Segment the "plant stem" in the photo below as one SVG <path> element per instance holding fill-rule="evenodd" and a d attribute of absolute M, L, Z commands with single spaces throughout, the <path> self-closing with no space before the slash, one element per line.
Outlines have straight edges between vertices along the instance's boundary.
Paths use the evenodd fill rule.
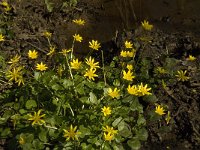
<path fill-rule="evenodd" d="M 58 128 L 46 125 L 43 126 L 50 129 L 58 130 Z"/>
<path fill-rule="evenodd" d="M 104 81 L 105 87 L 107 85 L 106 78 L 105 68 L 104 63 L 104 59 L 103 50 L 101 50 L 102 58 L 102 63 L 103 67 L 101 68 L 103 69 Z"/>
<path fill-rule="evenodd" d="M 73 109 L 72 109 L 70 104 L 68 102 L 69 107 L 73 117 L 74 117 L 74 113 Z"/>
<path fill-rule="evenodd" d="M 71 68 L 69 64 L 69 62 L 67 57 L 66 55 L 66 59 L 67 65 L 69 69 L 69 72 L 74 86 L 73 76 Z"/>
<path fill-rule="evenodd" d="M 71 56 L 70 59 L 74 58 L 73 57 L 73 53 L 74 49 L 75 38 L 74 37 L 72 44 L 71 52 Z"/>
<path fill-rule="evenodd" d="M 31 43 L 26 41 L 26 43 L 27 43 L 35 48 L 40 51 L 46 54 L 47 54 L 47 52 L 36 46 Z"/>
<path fill-rule="evenodd" d="M 71 77 L 74 90 L 76 97 L 78 97 L 78 96 L 75 86 L 74 79 L 71 68 L 69 64 L 69 62 L 66 55 L 66 60 L 68 68 L 69 68 L 69 72 Z"/>
<path fill-rule="evenodd" d="M 47 38 L 49 46 L 51 47 L 52 46 L 49 38 Z"/>

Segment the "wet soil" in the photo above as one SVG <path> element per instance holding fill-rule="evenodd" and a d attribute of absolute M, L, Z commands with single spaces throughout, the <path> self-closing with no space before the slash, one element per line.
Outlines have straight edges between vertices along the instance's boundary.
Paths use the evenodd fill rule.
<path fill-rule="evenodd" d="M 41 35 L 47 29 L 53 33 L 52 44 L 56 46 L 58 50 L 65 48 L 70 48 L 72 40 L 71 36 L 77 32 L 84 37 L 84 43 L 75 47 L 76 56 L 83 57 L 88 53 L 88 41 L 92 39 L 96 39 L 101 42 L 106 54 L 106 61 L 109 62 L 114 55 L 118 55 L 120 48 L 123 44 L 124 40 L 127 39 L 134 41 L 144 34 L 140 26 L 140 22 L 144 19 L 148 19 L 154 26 L 154 30 L 147 34 L 151 42 L 141 41 L 137 41 L 137 48 L 139 52 L 137 55 L 138 62 L 144 57 L 152 61 L 151 66 L 155 67 L 165 65 L 169 59 L 175 61 L 171 64 L 171 69 L 176 69 L 178 68 L 190 71 L 189 75 L 192 79 L 188 82 L 170 82 L 169 80 L 170 85 L 167 89 L 163 89 L 159 82 L 155 93 L 159 101 L 168 105 L 171 112 L 173 121 L 168 127 L 168 132 L 161 133 L 162 127 L 162 123 L 158 124 L 157 122 L 148 124 L 149 136 L 148 140 L 144 145 L 142 149 L 178 149 L 200 149 L 200 67 L 200 43 L 199 39 L 200 31 L 200 10 L 198 6 L 200 6 L 200 0 L 195 0 L 191 1 L 185 0 L 175 0 L 177 1 L 163 0 L 158 1 L 152 0 L 128 0 L 124 4 L 125 0 L 81 0 L 74 9 L 60 9 L 59 0 L 54 0 L 56 4 L 52 13 L 49 13 L 44 2 L 35 0 L 27 1 L 12 1 L 13 11 L 10 29 L 6 29 L 11 32 L 9 40 L 0 46 L 0 53 L 5 56 L 7 60 L 13 55 L 21 53 L 22 57 L 27 55 L 27 50 L 35 48 L 43 54 L 48 53 L 47 42 Z M 86 20 L 86 25 L 77 29 L 71 22 L 74 19 L 80 17 Z M 198 59 L 193 63 L 189 63 L 185 61 L 189 54 L 194 55 Z M 149 74 L 154 77 L 153 73 Z"/>

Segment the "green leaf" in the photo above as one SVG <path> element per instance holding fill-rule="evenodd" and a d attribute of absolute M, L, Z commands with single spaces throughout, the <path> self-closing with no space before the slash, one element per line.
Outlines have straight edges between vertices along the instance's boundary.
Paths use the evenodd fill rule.
<path fill-rule="evenodd" d="M 25 105 L 26 108 L 29 109 L 36 107 L 37 107 L 37 104 L 35 100 L 28 100 Z"/>
<path fill-rule="evenodd" d="M 0 28 L 0 33 L 2 34 L 6 34 L 6 29 L 2 28 Z M 1 21 L 1 23 L 2 23 L 2 22 Z"/>
<path fill-rule="evenodd" d="M 131 138 L 132 137 L 132 133 L 130 129 L 129 129 L 127 125 L 124 125 L 123 128 L 120 129 L 121 128 L 117 128 L 119 129 L 119 133 L 122 137 L 128 138 Z M 121 123 L 120 122 L 120 124 L 121 124 Z"/>
<path fill-rule="evenodd" d="M 31 143 L 33 141 L 34 137 L 34 135 L 32 134 L 27 134 L 25 135 L 26 139 L 26 142 Z"/>
<path fill-rule="evenodd" d="M 15 103 L 13 106 L 15 110 L 18 110 L 20 108 L 20 104 L 19 103 Z"/>
<path fill-rule="evenodd" d="M 173 74 L 173 71 L 177 70 L 177 65 L 180 61 L 174 58 L 166 58 L 165 60 L 165 64 L 164 65 L 167 71 L 171 74 Z"/>
<path fill-rule="evenodd" d="M 102 89 L 105 87 L 105 83 L 103 82 L 98 82 L 96 86 L 96 88 L 101 90 Z"/>
<path fill-rule="evenodd" d="M 89 104 L 91 102 L 87 99 L 89 98 L 85 96 L 86 97 L 82 97 L 78 99 L 83 103 Z"/>
<path fill-rule="evenodd" d="M 72 81 L 68 79 L 65 79 L 61 82 L 63 82 L 63 86 L 66 88 L 73 86 L 73 82 Z"/>
<path fill-rule="evenodd" d="M 76 91 L 81 95 L 85 95 L 85 89 L 83 84 L 82 83 L 80 84 L 76 87 Z"/>
<path fill-rule="evenodd" d="M 64 89 L 63 88 L 63 87 L 56 83 L 54 83 L 51 87 L 52 89 L 56 91 Z"/>
<path fill-rule="evenodd" d="M 104 150 L 112 150 L 112 149 L 109 144 L 110 143 L 106 142 L 102 145 L 103 149 Z"/>
<path fill-rule="evenodd" d="M 82 149 L 83 150 L 95 150 L 92 146 L 91 144 L 82 143 L 81 145 Z"/>
<path fill-rule="evenodd" d="M 3 70 L 6 66 L 5 58 L 4 57 L 0 55 L 0 65 L 2 68 Z"/>
<path fill-rule="evenodd" d="M 72 147 L 73 143 L 69 141 L 63 146 L 65 147 L 61 149 L 63 150 L 73 150 Z"/>
<path fill-rule="evenodd" d="M 41 132 L 39 134 L 39 138 L 41 141 L 46 143 L 47 141 L 47 132 L 45 130 L 41 130 Z"/>
<path fill-rule="evenodd" d="M 8 110 L 10 109 L 6 110 L 5 109 L 3 116 L 2 117 L 6 119 L 6 120 L 11 117 L 13 112 L 11 111 L 13 110 Z"/>
<path fill-rule="evenodd" d="M 15 35 L 14 31 L 10 30 L 8 30 L 7 33 L 7 35 L 9 39 L 13 39 L 15 36 Z"/>
<path fill-rule="evenodd" d="M 120 117 L 116 119 L 115 119 L 113 123 L 112 124 L 113 127 L 116 127 L 123 119 L 124 118 Z"/>
<path fill-rule="evenodd" d="M 72 7 L 75 7 L 77 5 L 78 1 L 76 0 L 70 0 L 69 4 L 71 8 Z"/>
<path fill-rule="evenodd" d="M 113 146 L 113 150 L 124 150 L 123 146 L 121 145 L 123 144 L 119 144 L 113 143 L 112 146 Z"/>
<path fill-rule="evenodd" d="M 44 144 L 37 139 L 35 139 L 35 141 L 34 139 L 32 143 L 34 148 L 37 149 L 42 149 L 40 150 L 44 149 L 45 145 L 44 147 Z"/>
<path fill-rule="evenodd" d="M 136 99 L 134 99 L 131 104 L 130 107 L 131 110 L 134 111 L 139 111 L 139 113 L 143 113 L 143 106 L 139 103 L 138 98 Z"/>
<path fill-rule="evenodd" d="M 81 132 L 80 137 L 83 138 L 87 135 L 90 135 L 91 134 L 90 129 L 85 127 L 82 125 L 79 127 L 79 131 Z"/>
<path fill-rule="evenodd" d="M 4 131 L 1 132 L 1 137 L 6 137 L 11 133 L 10 128 L 6 128 L 2 130 Z"/>
<path fill-rule="evenodd" d="M 90 92 L 89 95 L 90 95 L 89 99 L 92 104 L 98 104 L 98 101 L 96 95 L 92 92 Z"/>
<path fill-rule="evenodd" d="M 20 109 L 19 112 L 21 114 L 23 114 L 27 112 L 25 109 Z"/>
<path fill-rule="evenodd" d="M 33 148 L 31 143 L 26 143 L 22 145 L 21 145 L 23 150 L 34 150 L 34 148 Z"/>
<path fill-rule="evenodd" d="M 52 12 L 54 7 L 53 5 L 55 4 L 49 1 L 51 0 L 45 0 L 45 3 L 47 7 L 48 12 Z"/>
<path fill-rule="evenodd" d="M 142 77 L 144 79 L 149 79 L 150 75 L 149 77 L 149 71 L 151 68 L 151 61 L 147 58 L 143 58 L 141 62 L 140 72 L 141 70 L 140 77 Z"/>
<path fill-rule="evenodd" d="M 86 82 L 84 84 L 90 88 L 92 89 L 96 89 L 96 83 L 88 81 L 84 81 Z"/>
<path fill-rule="evenodd" d="M 137 131 L 136 132 L 136 136 L 139 140 L 144 141 L 146 141 L 148 137 L 148 133 L 146 129 L 144 128 L 142 128 Z"/>
<path fill-rule="evenodd" d="M 40 72 L 36 72 L 35 70 L 34 75 L 35 80 L 39 80 L 40 74 Z"/>
<path fill-rule="evenodd" d="M 130 95 L 128 96 L 127 96 L 122 99 L 122 102 L 126 103 L 134 101 L 135 97 L 136 99 L 138 98 L 131 95 Z"/>
<path fill-rule="evenodd" d="M 55 98 L 52 100 L 52 104 L 56 105 L 57 106 L 58 106 L 60 101 L 58 100 L 60 99 Z"/>
<path fill-rule="evenodd" d="M 147 95 L 143 97 L 143 100 L 146 102 L 153 104 L 157 102 L 158 101 L 157 97 L 153 94 L 151 95 Z"/>
<path fill-rule="evenodd" d="M 133 150 L 139 150 L 141 146 L 141 144 L 139 140 L 135 139 L 131 139 L 130 141 L 129 139 L 127 143 L 129 147 Z"/>
<path fill-rule="evenodd" d="M 138 121 L 137 119 L 137 124 L 138 126 L 145 125 L 146 125 L 146 121 L 143 115 L 139 114 Z"/>
<path fill-rule="evenodd" d="M 125 124 L 124 120 L 123 120 L 119 122 L 118 126 L 118 130 L 121 131 L 125 128 Z"/>
<path fill-rule="evenodd" d="M 119 79 L 115 79 L 113 83 L 114 86 L 119 87 L 120 85 L 120 80 Z"/>
<path fill-rule="evenodd" d="M 57 138 L 59 137 L 59 133 L 55 131 L 57 130 L 54 129 L 49 129 L 49 135 L 52 139 Z"/>
<path fill-rule="evenodd" d="M 91 138 L 87 139 L 88 142 L 92 144 L 96 143 L 98 141 L 98 137 L 93 137 L 95 138 Z"/>
<path fill-rule="evenodd" d="M 4 118 L 0 117 L 0 124 L 2 124 L 6 123 L 7 119 L 6 121 L 6 118 Z"/>

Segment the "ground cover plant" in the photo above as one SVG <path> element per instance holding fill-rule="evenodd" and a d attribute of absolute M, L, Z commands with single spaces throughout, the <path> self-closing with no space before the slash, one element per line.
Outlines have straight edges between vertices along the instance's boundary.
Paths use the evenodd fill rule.
<path fill-rule="evenodd" d="M 179 55 L 175 58 L 171 56 L 171 51 L 167 49 L 162 49 L 162 53 L 155 58 L 149 57 L 152 54 L 146 54 L 145 50 L 153 41 L 152 33 L 154 32 L 154 26 L 146 20 L 142 21 L 140 26 L 142 34 L 138 36 L 136 35 L 131 38 L 126 37 L 124 32 L 122 35 L 122 39 L 119 43 L 119 50 L 112 58 L 109 62 L 105 61 L 108 54 L 102 47 L 102 43 L 97 39 L 88 40 L 78 32 L 80 28 L 86 28 L 85 24 L 88 23 L 83 19 L 78 17 L 70 20 L 70 22 L 77 30 L 68 39 L 72 42 L 65 47 L 61 47 L 54 42 L 56 35 L 49 30 L 45 30 L 38 36 L 43 42 L 43 49 L 32 44 L 24 48 L 23 52 L 12 50 L 12 55 L 7 56 L 5 52 L 0 55 L 0 83 L 2 87 L 0 98 L 0 136 L 6 149 L 117 149 L 140 149 L 148 139 L 153 137 L 151 130 L 161 139 L 170 131 L 174 132 L 173 127 L 181 110 L 182 109 L 172 112 L 172 102 L 165 102 L 169 95 L 176 103 L 181 103 L 178 97 L 174 97 L 172 89 L 176 89 L 177 85 L 183 88 L 188 85 L 195 85 L 196 77 L 199 72 L 198 59 L 198 53 L 191 51 L 183 52 L 183 56 L 181 59 Z M 2 12 L 1 17 L 3 21 L 0 32 L 0 43 L 2 48 L 7 46 L 11 48 L 15 46 L 11 41 L 16 38 L 12 28 L 13 14 L 11 5 L 5 1 L 1 3 Z M 74 50 L 80 48 L 86 43 L 88 48 L 88 53 L 81 58 L 77 57 Z M 55 6 L 48 1 L 44 1 L 49 13 L 54 12 Z M 195 143 L 199 143 L 198 131 L 192 136 Z M 193 95 L 198 97 L 198 90 L 192 89 Z M 192 123 L 193 126 L 191 130 L 198 130 L 198 126 Z M 155 62 L 155 60 L 162 60 L 162 63 Z M 193 120 L 198 122 L 198 118 Z M 163 99 L 163 95 L 167 96 Z M 98 60 L 95 56 L 98 55 Z M 155 131 L 154 126 L 157 126 Z"/>

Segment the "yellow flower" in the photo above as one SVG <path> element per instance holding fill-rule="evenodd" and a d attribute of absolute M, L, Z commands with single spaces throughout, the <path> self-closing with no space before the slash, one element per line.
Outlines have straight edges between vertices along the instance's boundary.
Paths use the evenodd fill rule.
<path fill-rule="evenodd" d="M 62 66 L 60 65 L 59 64 L 57 71 L 58 75 L 61 77 L 64 70 Z"/>
<path fill-rule="evenodd" d="M 191 55 L 189 55 L 189 56 L 186 60 L 192 61 L 196 60 L 196 57 L 195 57 Z"/>
<path fill-rule="evenodd" d="M 122 50 L 120 54 L 121 57 L 133 57 L 135 53 L 136 52 L 130 51 L 132 52 L 128 51 L 124 51 Z"/>
<path fill-rule="evenodd" d="M 11 10 L 12 8 L 9 6 L 8 6 L 3 9 L 7 12 Z"/>
<path fill-rule="evenodd" d="M 18 85 L 19 87 L 21 84 L 24 85 L 24 80 L 23 76 L 19 76 L 17 81 L 16 82 Z"/>
<path fill-rule="evenodd" d="M 138 90 L 136 85 L 131 86 L 129 85 L 127 89 L 127 90 L 129 94 L 137 96 L 138 94 Z"/>
<path fill-rule="evenodd" d="M 51 38 L 52 34 L 51 32 L 46 31 L 42 34 L 47 38 Z"/>
<path fill-rule="evenodd" d="M 75 40 L 75 41 L 82 42 L 83 38 L 78 34 L 77 34 L 73 35 L 73 36 Z"/>
<path fill-rule="evenodd" d="M 178 79 L 178 81 L 184 81 L 182 82 L 189 80 L 191 78 L 186 76 L 187 71 L 185 70 L 184 72 L 181 70 L 177 72 L 179 74 L 175 75 Z"/>
<path fill-rule="evenodd" d="M 116 88 L 115 87 L 113 91 L 110 87 L 108 90 L 108 95 L 112 97 L 113 98 L 118 98 L 120 96 L 119 92 L 119 91 L 121 91 Z"/>
<path fill-rule="evenodd" d="M 70 61 L 71 67 L 71 68 L 76 70 L 80 69 L 81 65 L 82 62 L 78 62 L 80 61 L 77 59 L 73 59 L 71 63 Z"/>
<path fill-rule="evenodd" d="M 16 55 L 11 59 L 10 60 L 8 63 L 12 65 L 14 65 L 18 63 L 21 57 L 20 55 Z"/>
<path fill-rule="evenodd" d="M 78 136 L 82 133 L 78 131 L 75 130 L 77 130 L 77 126 L 73 127 L 74 126 L 70 125 L 70 129 L 69 130 L 63 129 L 64 133 L 64 138 L 65 136 L 66 140 L 70 140 L 70 138 L 73 140 L 78 140 Z"/>
<path fill-rule="evenodd" d="M 5 7 L 5 9 L 4 7 L 5 11 L 10 11 L 11 9 L 10 5 L 5 1 L 4 1 L 0 3 L 2 4 L 1 5 Z"/>
<path fill-rule="evenodd" d="M 49 56 L 52 56 L 55 52 L 55 48 L 57 47 L 53 46 L 50 46 L 49 51 L 50 52 L 46 54 Z"/>
<path fill-rule="evenodd" d="M 123 51 L 123 49 L 120 54 L 121 57 L 127 57 L 127 51 Z"/>
<path fill-rule="evenodd" d="M 164 68 L 160 67 L 157 67 L 156 71 L 161 74 L 166 74 L 167 72 Z"/>
<path fill-rule="evenodd" d="M 147 95 L 151 95 L 151 93 L 149 92 L 151 89 L 152 88 L 147 88 L 148 85 L 146 84 L 144 87 L 142 82 L 139 86 L 138 84 L 138 95 L 141 96 Z"/>
<path fill-rule="evenodd" d="M 47 67 L 45 63 L 44 65 L 42 61 L 39 65 L 37 62 L 36 69 L 40 71 L 44 71 L 49 67 Z"/>
<path fill-rule="evenodd" d="M 42 118 L 47 114 L 40 115 L 40 114 L 42 110 L 41 109 L 37 112 L 38 113 L 34 112 L 34 115 L 29 114 L 28 117 L 29 115 L 29 119 L 27 120 L 32 121 L 32 126 L 35 124 L 41 125 L 45 123 L 45 122 Z"/>
<path fill-rule="evenodd" d="M 169 124 L 170 120 L 171 120 L 170 111 L 168 111 L 167 116 L 165 119 L 167 124 Z"/>
<path fill-rule="evenodd" d="M 133 71 L 133 65 L 129 64 L 127 64 L 127 69 L 131 71 L 132 69 Z"/>
<path fill-rule="evenodd" d="M 101 47 L 100 44 L 100 42 L 99 44 L 97 40 L 95 41 L 96 40 L 91 40 L 93 41 L 89 42 L 89 47 L 95 50 L 97 50 Z"/>
<path fill-rule="evenodd" d="M 129 51 L 127 51 L 127 57 L 133 57 L 134 55 L 134 53 Z"/>
<path fill-rule="evenodd" d="M 20 145 L 26 144 L 25 143 L 25 142 L 24 138 L 20 135 L 19 140 L 20 141 L 18 141 Z"/>
<path fill-rule="evenodd" d="M 149 24 L 149 22 L 145 20 L 142 22 L 141 21 L 142 26 L 144 29 L 149 31 L 152 30 L 153 26 L 154 25 Z"/>
<path fill-rule="evenodd" d="M 0 42 L 5 41 L 5 35 L 4 37 L 1 33 L 0 35 Z"/>
<path fill-rule="evenodd" d="M 5 1 L 2 1 L 1 4 L 2 6 L 7 7 L 10 5 Z"/>
<path fill-rule="evenodd" d="M 84 25 L 85 24 L 85 20 L 80 19 L 77 19 L 73 20 L 74 23 L 78 25 Z"/>
<path fill-rule="evenodd" d="M 16 123 L 18 123 L 20 119 L 20 114 L 15 114 L 10 117 L 11 121 L 13 124 L 14 130 L 16 126 Z"/>
<path fill-rule="evenodd" d="M 99 63 L 100 62 L 96 62 L 95 64 L 94 59 L 93 57 L 92 59 L 91 55 L 88 60 L 86 57 L 86 64 L 90 66 L 90 68 L 94 69 L 95 68 L 100 68 Z"/>
<path fill-rule="evenodd" d="M 94 80 L 94 77 L 98 77 L 98 75 L 96 73 L 95 75 L 96 69 L 90 68 L 91 69 L 87 70 L 85 74 L 84 75 L 84 76 L 89 78 L 90 80 Z"/>
<path fill-rule="evenodd" d="M 11 70 L 9 70 L 6 76 L 8 79 L 9 77 L 9 82 L 13 80 L 16 81 L 18 80 L 19 76 L 21 76 L 21 68 L 14 68 Z"/>
<path fill-rule="evenodd" d="M 24 84 L 23 75 L 22 76 L 22 71 L 21 71 L 23 67 L 19 67 L 15 68 L 12 68 L 14 69 L 10 70 L 6 73 L 6 77 L 10 80 L 7 82 L 15 81 L 16 84 L 17 82 L 19 87 L 21 84 Z"/>
<path fill-rule="evenodd" d="M 167 87 L 167 86 L 164 80 L 162 78 L 161 82 L 162 80 L 162 86 L 165 90 Z"/>
<path fill-rule="evenodd" d="M 105 134 L 107 133 L 104 133 L 104 137 L 105 141 L 109 141 L 113 140 L 114 136 L 114 135 L 109 132 L 110 133 Z"/>
<path fill-rule="evenodd" d="M 103 112 L 104 116 L 107 116 L 111 114 L 111 110 L 110 107 L 103 106 L 105 107 L 101 108 L 102 110 L 102 114 Z"/>
<path fill-rule="evenodd" d="M 62 49 L 62 51 L 58 53 L 64 54 L 62 55 L 66 56 L 67 54 L 67 53 L 71 52 L 71 49 L 66 50 L 68 49 Z"/>
<path fill-rule="evenodd" d="M 28 55 L 29 58 L 32 59 L 36 59 L 38 56 L 38 52 L 34 50 L 29 50 Z"/>
<path fill-rule="evenodd" d="M 135 78 L 135 76 L 133 76 L 133 71 L 132 73 L 129 69 L 128 72 L 124 71 L 123 72 L 123 79 L 130 81 L 133 81 L 133 78 Z"/>
<path fill-rule="evenodd" d="M 131 42 L 125 41 L 125 48 L 133 48 L 133 44 Z"/>
<path fill-rule="evenodd" d="M 103 127 L 103 131 L 109 133 L 113 134 L 113 135 L 118 133 L 118 130 L 114 130 L 113 127 L 105 126 L 107 127 Z"/>
<path fill-rule="evenodd" d="M 155 112 L 160 115 L 161 115 L 161 116 L 165 114 L 164 110 L 165 112 L 164 108 L 159 105 L 157 105 L 156 108 Z"/>

